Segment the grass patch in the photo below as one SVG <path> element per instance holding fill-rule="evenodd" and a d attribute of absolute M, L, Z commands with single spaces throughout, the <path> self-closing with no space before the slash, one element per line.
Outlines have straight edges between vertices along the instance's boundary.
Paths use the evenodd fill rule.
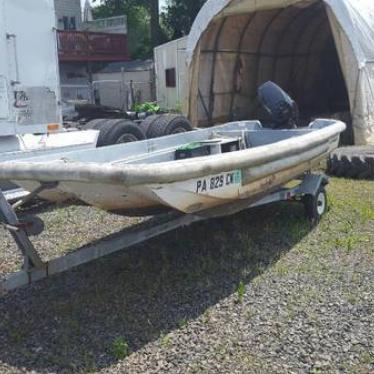
<path fill-rule="evenodd" d="M 369 352 L 364 352 L 360 357 L 360 362 L 363 364 L 374 364 L 374 354 Z"/>
<path fill-rule="evenodd" d="M 237 287 L 237 292 L 238 300 L 241 304 L 243 302 L 245 293 L 245 284 L 241 281 Z"/>
<path fill-rule="evenodd" d="M 165 332 L 162 332 L 160 336 L 160 342 L 162 347 L 167 348 L 171 346 L 171 342 L 172 340 L 170 335 L 169 334 L 165 334 Z"/>
<path fill-rule="evenodd" d="M 180 329 L 185 328 L 188 324 L 188 320 L 185 318 L 184 318 L 178 322 L 178 326 Z"/>
<path fill-rule="evenodd" d="M 128 342 L 122 337 L 117 337 L 112 343 L 110 349 L 112 356 L 117 360 L 122 360 L 126 358 L 129 355 L 130 351 Z"/>
<path fill-rule="evenodd" d="M 362 221 L 366 222 L 369 221 L 374 221 L 374 208 L 366 206 L 362 206 L 359 211 Z"/>

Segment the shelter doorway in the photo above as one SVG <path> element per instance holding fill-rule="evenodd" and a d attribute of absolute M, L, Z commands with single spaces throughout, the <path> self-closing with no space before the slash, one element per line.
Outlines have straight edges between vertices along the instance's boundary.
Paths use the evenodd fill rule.
<path fill-rule="evenodd" d="M 199 95 L 197 108 L 199 124 L 208 126 L 216 123 L 234 120 L 255 119 L 263 117 L 257 101 L 257 89 L 262 83 L 271 80 L 278 84 L 293 97 L 299 106 L 302 122 L 306 124 L 313 118 L 322 117 L 333 117 L 348 122 L 349 129 L 343 138 L 345 144 L 353 144 L 353 134 L 350 115 L 350 103 L 347 89 L 325 3 L 319 0 L 308 0 L 286 8 L 267 10 L 254 13 L 227 15 L 213 22 L 206 31 L 201 39 L 199 55 L 198 85 Z"/>

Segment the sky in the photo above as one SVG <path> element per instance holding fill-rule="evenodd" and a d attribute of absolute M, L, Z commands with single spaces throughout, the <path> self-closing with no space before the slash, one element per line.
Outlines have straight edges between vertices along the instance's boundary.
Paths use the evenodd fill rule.
<path fill-rule="evenodd" d="M 163 8 L 166 4 L 166 0 L 160 0 L 160 8 Z"/>
<path fill-rule="evenodd" d="M 166 0 L 160 0 L 160 8 L 164 7 L 166 3 Z M 85 3 L 85 0 L 81 0 L 82 6 L 83 7 Z M 92 4 L 92 0 L 90 0 L 91 2 Z M 97 1 L 96 2 L 97 4 Z"/>

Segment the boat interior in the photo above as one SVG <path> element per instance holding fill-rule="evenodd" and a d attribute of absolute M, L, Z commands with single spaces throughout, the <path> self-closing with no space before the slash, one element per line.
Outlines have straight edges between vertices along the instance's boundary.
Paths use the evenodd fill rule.
<path fill-rule="evenodd" d="M 160 138 L 146 140 L 138 142 L 115 145 L 101 148 L 67 152 L 51 155 L 49 162 L 61 161 L 66 162 L 101 163 L 106 163 L 114 165 L 129 164 L 147 164 L 158 163 L 197 157 L 212 156 L 223 153 L 239 151 L 245 149 L 254 148 L 282 141 L 297 136 L 301 136 L 334 123 L 334 120 L 315 120 L 308 128 L 282 130 L 263 128 L 259 121 L 242 121 L 229 123 L 211 128 L 201 129 Z M 22 160 L 22 162 L 46 163 L 45 158 L 41 156 Z"/>

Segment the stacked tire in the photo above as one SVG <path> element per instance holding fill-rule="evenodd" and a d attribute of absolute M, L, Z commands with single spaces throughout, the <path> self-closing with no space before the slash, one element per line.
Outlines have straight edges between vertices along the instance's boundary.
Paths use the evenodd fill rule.
<path fill-rule="evenodd" d="M 186 117 L 178 114 L 169 114 L 153 115 L 146 118 L 140 125 L 140 127 L 143 131 L 148 139 L 161 137 L 164 136 L 178 134 L 191 131 L 193 130 L 191 124 Z"/>
<path fill-rule="evenodd" d="M 328 171 L 330 175 L 347 178 L 358 179 L 370 179 L 374 180 L 374 146 L 363 146 L 361 147 L 348 147 L 340 148 L 331 154 L 328 164 Z"/>
<path fill-rule="evenodd" d="M 139 124 L 137 124 L 130 120 L 120 119 L 96 119 L 89 122 L 85 125 L 85 129 L 92 129 L 100 131 L 97 146 L 100 147 L 118 144 L 138 141 L 170 135 L 179 134 L 185 132 L 192 131 L 193 129 L 187 118 L 181 115 L 173 114 L 164 114 L 160 115 L 151 115 Z"/>
<path fill-rule="evenodd" d="M 97 119 L 89 122 L 85 127 L 85 129 L 90 129 L 99 130 L 100 132 L 97 144 L 97 147 L 101 147 L 106 146 L 117 144 L 126 143 L 144 140 L 146 138 L 144 133 L 140 127 L 133 122 L 129 120 L 119 119 Z"/>

